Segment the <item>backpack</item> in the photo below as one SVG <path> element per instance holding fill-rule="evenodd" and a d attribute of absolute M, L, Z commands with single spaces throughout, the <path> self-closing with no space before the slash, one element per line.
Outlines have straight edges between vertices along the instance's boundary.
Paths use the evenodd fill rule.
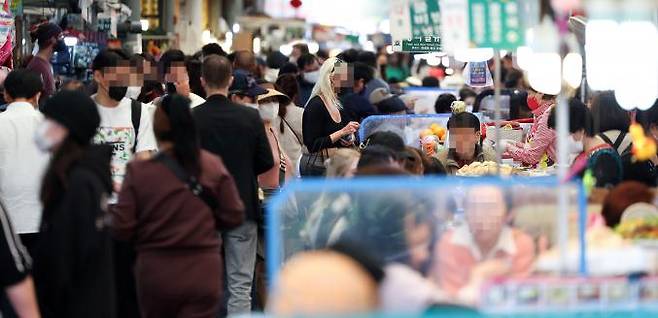
<path fill-rule="evenodd" d="M 637 181 L 642 182 L 651 186 L 656 186 L 656 176 L 657 174 L 656 169 L 652 161 L 637 162 L 633 159 L 632 148 L 632 143 L 620 153 L 623 173 L 622 172 L 623 181 Z M 599 137 L 608 144 L 613 147 L 614 151 L 619 151 L 618 148 L 622 143 L 627 133 L 625 132 L 621 132 L 614 142 L 603 133 L 598 134 Z"/>
<path fill-rule="evenodd" d="M 135 133 L 135 139 L 132 151 L 135 155 L 138 141 L 139 128 L 141 120 L 142 105 L 140 101 L 135 100 L 131 100 L 131 119 L 132 123 Z"/>

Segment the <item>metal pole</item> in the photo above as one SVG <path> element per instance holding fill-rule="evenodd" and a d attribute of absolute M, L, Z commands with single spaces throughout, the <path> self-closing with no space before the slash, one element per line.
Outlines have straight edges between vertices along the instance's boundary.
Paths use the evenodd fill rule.
<path fill-rule="evenodd" d="M 500 136 L 501 112 L 501 63 L 500 52 L 497 48 L 494 51 L 494 91 L 495 113 L 494 117 L 495 127 L 495 140 L 496 152 L 497 172 L 500 173 L 500 165 L 502 161 L 502 155 L 503 149 L 500 145 Z"/>
<path fill-rule="evenodd" d="M 568 100 L 566 95 L 560 93 L 557 98 L 557 104 L 556 108 L 557 116 L 557 157 L 558 155 L 557 169 L 558 181 L 561 183 L 558 190 L 558 218 L 557 235 L 560 258 L 560 268 L 563 273 L 567 271 L 568 233 L 568 227 L 569 195 L 568 186 L 562 182 L 566 179 L 569 168 L 569 151 L 568 147 L 569 129 L 569 123 Z M 567 88 L 563 88 L 563 92 Z"/>

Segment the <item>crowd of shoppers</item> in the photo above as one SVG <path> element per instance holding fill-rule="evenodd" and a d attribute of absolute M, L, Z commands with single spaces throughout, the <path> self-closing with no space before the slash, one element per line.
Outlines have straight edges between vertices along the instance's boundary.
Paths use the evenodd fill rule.
<path fill-rule="evenodd" d="M 156 58 L 147 54 L 129 56 L 119 49 L 104 49 L 92 60 L 93 83 L 71 81 L 57 88 L 49 62 L 54 52 L 62 50 L 61 28 L 45 23 L 32 33 L 39 47 L 25 69 L 12 70 L 3 81 L 5 110 L 0 115 L 0 277 L 6 296 L 0 308 L 8 317 L 207 317 L 242 314 L 268 307 L 277 314 L 310 313 L 320 296 L 322 305 L 347 312 L 376 309 L 379 289 L 394 290 L 396 276 L 418 282 L 423 308 L 440 303 L 432 286 L 400 267 L 374 264 L 343 245 L 340 238 L 356 237 L 361 232 L 380 233 L 364 221 L 347 230 L 349 219 L 340 202 L 353 203 L 372 214 L 372 223 L 399 216 L 392 226 L 401 233 L 412 233 L 422 238 L 435 233 L 422 226 L 426 213 L 398 213 L 395 197 L 352 198 L 342 195 L 321 195 L 309 213 L 315 218 L 307 233 L 314 246 L 336 245 L 333 250 L 302 255 L 281 273 L 282 291 L 269 304 L 263 291 L 268 282 L 263 270 L 265 208 L 286 183 L 300 177 L 348 178 L 379 175 L 412 176 L 454 174 L 465 165 L 497 159 L 493 146 L 482 139 L 482 120 L 475 113 L 488 90 L 462 87 L 457 94 L 440 94 L 434 102 L 434 112 L 448 114 L 448 141 L 443 149 L 409 147 L 399 131 L 378 131 L 360 140 L 357 135 L 362 121 L 376 114 L 400 115 L 414 112 L 413 99 L 397 94 L 413 71 L 410 55 L 348 50 L 334 57 L 310 53 L 306 45 L 295 45 L 290 58 L 273 51 L 261 63 L 252 51 L 224 52 L 219 45 L 208 44 L 192 57 L 173 49 Z M 594 175 L 598 187 L 612 188 L 623 181 L 636 180 L 655 187 L 658 156 L 647 162 L 634 161 L 629 129 L 633 116 L 620 108 L 611 92 L 600 92 L 587 104 L 570 99 L 570 140 L 575 157 L 570 176 Z M 503 235 L 515 248 L 511 267 L 521 276 L 528 272 L 534 248 L 527 235 L 505 223 L 510 207 L 500 190 L 484 187 L 468 194 L 477 199 L 466 206 L 466 224 L 445 234 L 450 238 L 433 247 L 432 255 L 444 255 L 437 264 L 460 274 L 458 279 L 435 268 L 423 268 L 450 295 L 473 294 L 481 277 L 468 277 L 468 272 L 487 272 L 476 264 L 479 257 L 465 243 L 485 252 L 503 248 L 490 244 Z M 555 97 L 531 90 L 510 63 L 505 63 L 510 100 L 510 120 L 531 117 L 530 131 L 524 142 L 503 142 L 504 156 L 528 166 L 556 163 Z M 636 115 L 650 136 L 658 137 L 658 111 L 654 108 Z M 417 237 L 400 237 L 383 249 L 390 255 L 414 245 Z M 439 88 L 446 75 L 431 67 L 422 82 L 425 87 Z M 408 261 L 415 270 L 425 267 L 427 255 L 410 255 Z M 350 292 L 341 296 L 333 289 L 322 290 L 327 278 Z M 486 213 L 496 228 L 481 228 L 477 221 Z M 327 267 L 326 277 L 304 275 Z M 305 286 L 314 290 L 308 294 L 293 292 Z M 382 241 L 362 241 L 374 248 Z"/>

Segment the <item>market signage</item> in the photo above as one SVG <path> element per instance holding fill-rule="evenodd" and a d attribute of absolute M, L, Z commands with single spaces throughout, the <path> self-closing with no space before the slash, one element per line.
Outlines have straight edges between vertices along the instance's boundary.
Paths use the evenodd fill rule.
<path fill-rule="evenodd" d="M 523 45 L 522 9 L 518 0 L 469 0 L 468 12 L 469 16 L 469 36 L 471 41 L 475 47 L 486 47 L 498 49 L 513 49 Z"/>
<path fill-rule="evenodd" d="M 400 51 L 416 53 L 437 52 L 441 51 L 440 29 L 441 23 L 441 16 L 439 8 L 439 0 L 393 0 L 391 3 L 391 13 L 390 17 L 391 25 L 391 30 L 394 51 Z"/>

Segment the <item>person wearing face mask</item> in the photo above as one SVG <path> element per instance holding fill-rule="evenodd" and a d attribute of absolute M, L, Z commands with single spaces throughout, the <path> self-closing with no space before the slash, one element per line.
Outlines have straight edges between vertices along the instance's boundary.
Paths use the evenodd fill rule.
<path fill-rule="evenodd" d="M 509 157 L 526 165 L 533 166 L 543 161 L 550 165 L 557 161 L 555 145 L 556 137 L 555 131 L 549 128 L 547 124 L 551 110 L 555 104 L 555 96 L 536 92 L 528 91 L 527 103 L 534 116 L 534 120 L 525 143 L 505 143 L 501 145 L 505 150 L 504 156 Z"/>
<path fill-rule="evenodd" d="M 93 61 L 94 80 L 98 87 L 97 94 L 92 96 L 97 105 L 101 118 L 101 122 L 98 132 L 94 138 L 94 144 L 109 144 L 113 146 L 112 169 L 115 193 L 119 190 L 124 176 L 127 163 L 135 157 L 140 158 L 146 158 L 157 149 L 150 116 L 146 116 L 149 111 L 147 106 L 126 97 L 127 87 L 118 83 L 126 82 L 121 74 L 128 74 L 120 67 L 126 67 L 128 63 L 127 59 L 117 51 L 106 50 L 99 53 Z"/>
<path fill-rule="evenodd" d="M 189 98 L 191 101 L 191 108 L 194 108 L 204 103 L 205 99 L 192 92 L 190 86 L 190 79 L 186 64 L 186 56 L 181 50 L 169 50 L 163 54 L 159 61 L 159 68 L 164 80 L 166 93 L 169 94 L 177 94 Z M 159 102 L 155 102 L 155 104 L 159 104 Z"/>
<path fill-rule="evenodd" d="M 570 151 L 578 154 L 571 167 L 568 177 L 570 179 L 575 177 L 582 178 L 586 171 L 590 171 L 592 176 L 596 179 L 596 187 L 605 188 L 609 188 L 613 187 L 622 181 L 623 173 L 622 161 L 617 151 L 599 136 L 594 134 L 594 122 L 591 111 L 581 102 L 577 99 L 573 98 L 569 102 L 569 113 Z M 555 129 L 556 125 L 556 112 L 552 109 L 548 121 L 548 125 L 551 129 Z"/>
<path fill-rule="evenodd" d="M 299 85 L 300 89 L 299 96 L 299 101 L 300 105 L 305 105 L 310 98 L 313 89 L 316 83 L 318 82 L 320 73 L 319 74 L 320 66 L 315 56 L 311 54 L 302 54 L 297 60 L 297 65 L 300 74 L 298 78 Z"/>
<path fill-rule="evenodd" d="M 4 204 L 16 231 L 31 254 L 37 241 L 42 208 L 38 195 L 42 175 L 49 157 L 46 151 L 41 151 L 44 145 L 34 144 L 34 137 L 43 121 L 43 116 L 37 109 L 42 87 L 42 83 L 38 75 L 26 70 L 15 70 L 8 75 L 4 83 L 5 93 L 5 98 L 9 103 L 7 110 L 0 114 L 0 199 Z"/>
<path fill-rule="evenodd" d="M 273 123 L 277 117 L 279 112 L 280 103 L 284 103 L 289 100 L 285 95 L 275 90 L 270 89 L 266 94 L 258 95 L 258 110 L 264 125 L 274 160 L 274 166 L 266 172 L 258 176 L 259 185 L 267 197 L 278 191 L 285 181 L 291 178 L 293 169 L 290 159 L 283 150 L 279 141 L 279 137 L 274 128 Z"/>
<path fill-rule="evenodd" d="M 112 147 L 108 145 L 93 145 L 91 141 L 101 121 L 96 105 L 86 94 L 76 91 L 61 91 L 46 101 L 42 109 L 45 120 L 35 137 L 40 147 L 52 153 L 52 158 L 44 175 L 40 194 L 43 207 L 39 241 L 33 256 L 33 270 L 40 309 L 43 317 L 114 317 L 115 294 L 114 290 L 111 241 L 105 221 L 107 214 L 107 201 L 112 191 L 110 168 Z"/>
<path fill-rule="evenodd" d="M 258 95 L 267 94 L 267 90 L 258 85 L 257 84 L 255 79 L 251 76 L 242 72 L 233 72 L 233 79 L 228 92 L 228 96 L 233 103 L 244 105 L 254 109 L 258 109 L 257 100 Z"/>
<path fill-rule="evenodd" d="M 33 42 L 36 42 L 36 47 L 37 51 L 26 67 L 27 70 L 37 73 L 41 78 L 43 82 L 43 88 L 41 97 L 44 101 L 54 93 L 56 89 L 52 66 L 50 61 L 55 52 L 62 54 L 68 53 L 67 48 L 62 37 L 62 29 L 57 25 L 53 23 L 43 23 L 36 28 L 30 35 Z"/>

